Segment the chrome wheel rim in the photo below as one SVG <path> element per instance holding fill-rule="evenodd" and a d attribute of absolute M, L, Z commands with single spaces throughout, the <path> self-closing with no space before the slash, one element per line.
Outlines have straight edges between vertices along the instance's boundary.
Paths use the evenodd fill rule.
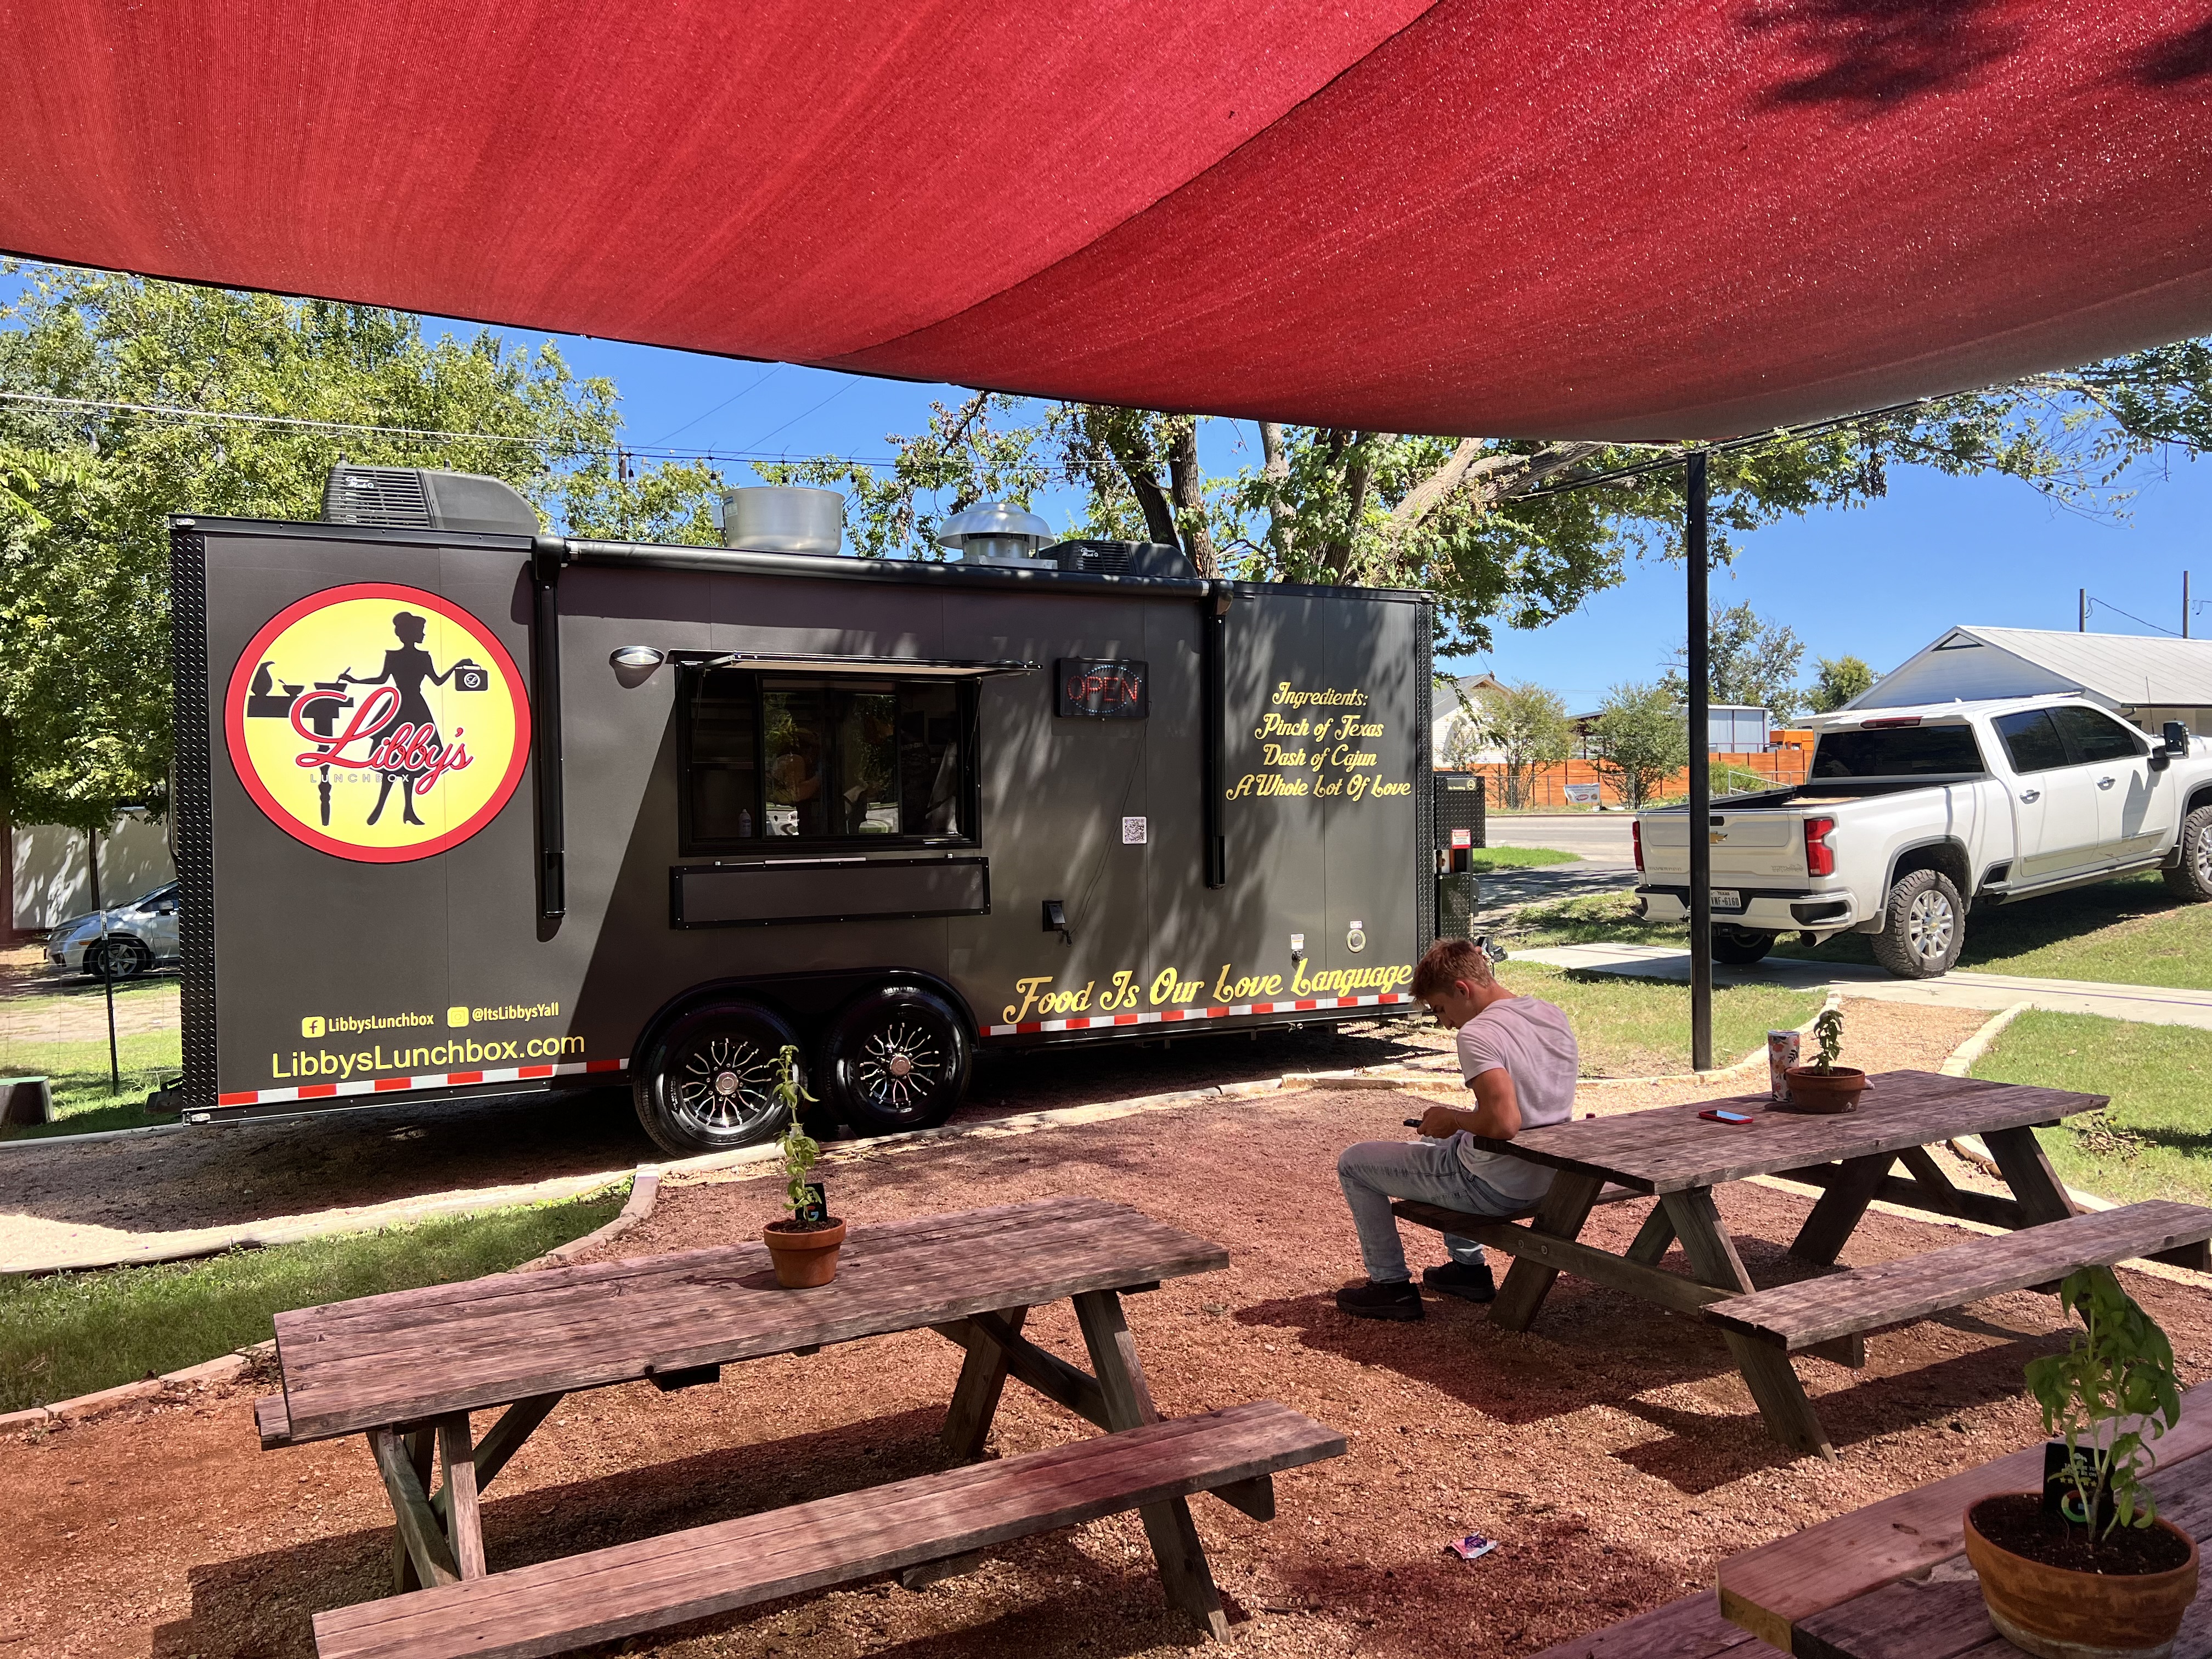
<path fill-rule="evenodd" d="M 671 1103 L 673 1115 L 692 1127 L 722 1135 L 755 1128 L 771 1115 L 775 1108 L 769 1091 L 777 1076 L 775 1061 L 764 1047 L 744 1036 L 715 1034 L 690 1047 L 672 1075 Z"/>
<path fill-rule="evenodd" d="M 903 1117 L 923 1114 L 945 1079 L 948 1059 L 934 1034 L 923 1024 L 897 1018 L 869 1034 L 853 1062 L 852 1085 L 870 1106 L 884 1114 Z"/>
<path fill-rule="evenodd" d="M 1946 895 L 1932 888 L 1913 897 L 1906 914 L 1908 943 L 1914 954 L 1924 962 L 1942 960 L 1949 952 L 1955 929 L 1954 911 Z"/>
<path fill-rule="evenodd" d="M 2212 890 L 2212 834 L 2201 834 L 2197 838 L 2194 854 L 2195 871 L 2199 885 Z"/>

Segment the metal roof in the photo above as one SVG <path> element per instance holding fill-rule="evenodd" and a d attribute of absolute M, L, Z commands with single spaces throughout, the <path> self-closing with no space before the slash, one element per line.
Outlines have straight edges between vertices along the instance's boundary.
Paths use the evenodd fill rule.
<path fill-rule="evenodd" d="M 1954 627 L 1845 706 L 1847 711 L 1932 703 L 1956 697 L 1972 699 L 2041 695 L 2076 688 L 2115 708 L 2212 706 L 2212 641 L 1974 626 Z"/>

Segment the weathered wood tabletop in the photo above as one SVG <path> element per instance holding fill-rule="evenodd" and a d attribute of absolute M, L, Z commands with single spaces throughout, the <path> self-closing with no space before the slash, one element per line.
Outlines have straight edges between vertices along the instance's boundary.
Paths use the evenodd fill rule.
<path fill-rule="evenodd" d="M 1965 1510 L 1984 1496 L 2038 1489 L 2044 1452 L 2039 1445 L 1858 1510 L 1731 1558 L 1718 1570 L 1720 1604 L 1726 1617 L 1772 1646 L 1805 1659 L 2017 1659 L 2018 1650 L 1996 1634 L 1988 1621 L 1977 1579 L 1962 1555 Z M 2180 1423 L 2156 1445 L 2161 1465 L 2149 1482 L 2164 1516 L 2200 1537 L 2212 1524 L 2212 1386 L 2185 1395 Z M 2193 1605 L 2175 1647 L 2177 1656 L 2212 1653 L 2212 1596 Z"/>
<path fill-rule="evenodd" d="M 1118 1290 L 1226 1266 L 1226 1251 L 1122 1206 L 1078 1196 L 914 1220 L 852 1226 L 831 1285 L 798 1293 L 777 1287 L 765 1247 L 757 1242 L 429 1287 L 280 1314 L 274 1320 L 289 1443 L 557 1394 L 956 1321 L 971 1314 L 1030 1306 L 1096 1290 Z"/>
<path fill-rule="evenodd" d="M 778 1286 L 763 1244 L 753 1243 L 436 1286 L 283 1314 L 275 1320 L 283 1394 L 256 1403 L 264 1449 L 363 1431 L 395 1510 L 394 1589 L 400 1593 L 486 1579 L 478 1496 L 567 1392 L 641 1380 L 670 1389 L 718 1381 L 721 1364 L 926 1327 L 965 1351 L 940 1438 L 957 1460 L 981 1455 L 1006 1382 L 1017 1379 L 1117 1437 L 1160 1422 L 1121 1308 L 1120 1292 L 1153 1290 L 1163 1279 L 1224 1267 L 1227 1252 L 1121 1204 L 1066 1196 L 960 1214 L 851 1226 L 831 1285 L 794 1291 Z M 1227 1625 L 1182 1491 L 1204 1489 L 1260 1519 L 1273 1514 L 1268 1470 L 1341 1454 L 1342 1438 L 1273 1407 L 1269 1445 L 1252 1461 L 1224 1426 L 1209 1432 L 1206 1467 L 1152 1492 L 1140 1443 L 1115 1443 L 1127 1469 L 1092 1480 L 1094 1510 L 1135 1506 L 1143 1518 L 1169 1599 L 1218 1638 Z M 1071 1299 L 1093 1368 L 1086 1372 L 1021 1334 L 1030 1308 Z M 865 1570 L 872 1558 L 856 1543 L 841 1553 L 823 1544 L 817 1564 L 824 1583 Z M 384 1641 L 355 1619 L 327 1614 L 318 1626 L 337 1644 Z M 1012 1521 L 995 1513 L 950 1536 L 993 1538 Z M 626 1630 L 696 1613 L 647 1607 Z M 501 1405 L 505 1413 L 479 1437 L 469 1413 Z M 586 1576 L 608 1565 L 588 1555 L 572 1559 Z M 696 1542 L 680 1534 L 665 1541 L 672 1557 Z M 664 1552 L 650 1542 L 636 1552 L 650 1561 Z M 429 1492 L 434 1464 L 446 1479 Z"/>
<path fill-rule="evenodd" d="M 2100 1226 L 2047 1227 L 2075 1220 L 2075 1206 L 2036 1140 L 2033 1128 L 2106 1105 L 2106 1097 L 1911 1071 L 1875 1073 L 1853 1112 L 1818 1115 L 1778 1106 L 1764 1093 L 1686 1103 L 1537 1127 L 1508 1140 L 1476 1137 L 1479 1145 L 1554 1169 L 1553 1182 L 1528 1224 L 1468 1217 L 1411 1200 L 1393 1206 L 1401 1217 L 1497 1247 L 1515 1256 L 1490 1310 L 1492 1322 L 1514 1331 L 1530 1326 L 1561 1270 L 1717 1326 L 1771 1433 L 1795 1450 L 1832 1456 L 1832 1449 L 1788 1356 L 1802 1349 L 1861 1366 L 1865 1333 L 2005 1289 L 2057 1280 L 2074 1267 L 2151 1255 L 2203 1265 L 2212 1212 L 2187 1206 L 2131 1206 Z M 1831 1267 L 1875 1200 L 2014 1230 L 2040 1230 L 2015 1249 L 1985 1237 L 1955 1248 L 1989 1255 L 1969 1267 L 1929 1257 L 1806 1281 L 1786 1294 L 1759 1295 L 1718 1211 L 1713 1190 L 1729 1181 L 1779 1175 L 1822 1190 L 1790 1248 L 1796 1259 Z M 1580 1243 L 1578 1237 L 1607 1185 L 1657 1198 L 1630 1246 L 1617 1253 Z M 1983 1140 L 2012 1192 L 2008 1198 L 1955 1185 L 1927 1149 L 1966 1134 Z M 1727 1125 L 1699 1116 L 1717 1107 L 1750 1114 L 1750 1125 Z M 1678 1241 L 1690 1269 L 1687 1277 L 1659 1266 Z"/>

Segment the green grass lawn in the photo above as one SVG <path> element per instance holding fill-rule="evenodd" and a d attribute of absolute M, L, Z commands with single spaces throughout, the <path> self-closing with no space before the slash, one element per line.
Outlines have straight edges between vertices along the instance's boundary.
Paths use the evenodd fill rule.
<path fill-rule="evenodd" d="M 2120 1202 L 2163 1197 L 2212 1204 L 2212 1032 L 2187 1027 L 2138 1024 L 2090 1016 L 2029 1011 L 2014 1020 L 1975 1066 L 1975 1076 L 2111 1096 L 2109 1109 L 2070 1119 L 2061 1127 L 2037 1131 L 2054 1167 L 2067 1184 Z"/>
<path fill-rule="evenodd" d="M 2168 894 L 2154 872 L 1972 914 L 1959 967 L 1992 973 L 2212 990 L 2212 905 L 2188 902 Z M 1610 893 L 1523 910 L 1498 935 L 1509 949 L 1587 942 L 1644 942 L 1687 947 L 1687 924 L 1654 926 L 1634 916 L 1628 895 Z M 1866 937 L 1844 933 L 1809 949 L 1790 941 L 1777 945 L 1774 954 L 1814 961 L 1873 963 Z"/>
<path fill-rule="evenodd" d="M 0 1279 L 0 1413 L 48 1403 L 211 1359 L 270 1336 L 276 1311 L 503 1272 L 600 1226 L 619 1212 L 627 1194 L 618 1188 L 604 1194 L 228 1255 L 198 1262 Z"/>
<path fill-rule="evenodd" d="M 181 1068 L 180 1033 L 172 1030 L 121 1036 L 117 1044 L 121 1079 L 120 1091 L 111 1091 L 108 1045 L 106 1039 L 59 1042 L 0 1038 L 0 1066 L 7 1076 L 45 1075 L 49 1079 L 53 1121 L 41 1126 L 15 1126 L 0 1132 L 0 1138 L 15 1139 L 144 1127 L 177 1121 L 145 1112 L 143 1103 L 165 1076 L 175 1076 Z"/>
<path fill-rule="evenodd" d="M 1534 867 L 1579 860 L 1580 854 L 1550 848 L 1513 847 L 1487 847 L 1472 849 L 1471 868 L 1478 872 L 1509 868 Z"/>
<path fill-rule="evenodd" d="M 1690 1069 L 1689 989 L 1686 984 L 1580 973 L 1510 960 L 1498 967 L 1498 976 L 1512 990 L 1553 1002 L 1567 1015 L 1577 1038 L 1584 1076 L 1642 1076 L 1684 1073 Z M 1767 1030 L 1796 1027 L 1814 1017 L 1824 1000 L 1819 992 L 1793 992 L 1762 985 L 1718 988 L 1714 994 L 1714 1047 L 1717 1063 L 1729 1064 L 1763 1045 Z"/>

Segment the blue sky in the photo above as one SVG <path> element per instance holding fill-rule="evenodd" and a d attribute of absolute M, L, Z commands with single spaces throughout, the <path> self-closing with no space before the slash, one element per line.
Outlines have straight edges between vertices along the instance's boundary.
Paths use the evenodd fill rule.
<path fill-rule="evenodd" d="M 1747 600 L 1761 613 L 1790 626 L 1807 644 L 1807 677 L 1815 656 L 1854 653 L 1886 671 L 1955 623 L 2072 629 L 2081 586 L 2101 601 L 2090 623 L 2100 632 L 2151 633 L 2122 611 L 2169 629 L 2179 629 L 2181 572 L 2193 569 L 2200 599 L 2212 602 L 2212 463 L 2178 456 L 2158 466 L 2142 465 L 2128 482 L 2137 491 L 2119 518 L 2086 517 L 2009 478 L 1951 479 L 1923 468 L 1893 467 L 1888 497 L 1869 508 L 1822 512 L 1742 537 L 1736 562 L 1712 577 L 1717 605 Z M 580 372 L 611 375 L 620 387 L 629 433 L 639 442 L 884 458 L 885 434 L 917 428 L 933 398 L 957 402 L 958 390 L 878 381 L 787 367 L 777 369 L 595 341 L 564 339 L 559 343 Z M 1548 684 L 1577 709 L 1592 706 L 1612 684 L 1656 678 L 1684 631 L 1684 574 L 1680 566 L 1656 561 L 1631 567 L 1626 581 L 1545 629 L 1499 632 L 1493 652 L 1453 666 Z M 1212 422 L 1205 430 L 1208 470 L 1232 468 L 1256 459 L 1257 434 L 1249 422 Z M 1037 504 L 1059 526 L 1071 509 L 1066 497 Z M 2212 635 L 2212 606 L 2199 611 L 2191 632 Z"/>

